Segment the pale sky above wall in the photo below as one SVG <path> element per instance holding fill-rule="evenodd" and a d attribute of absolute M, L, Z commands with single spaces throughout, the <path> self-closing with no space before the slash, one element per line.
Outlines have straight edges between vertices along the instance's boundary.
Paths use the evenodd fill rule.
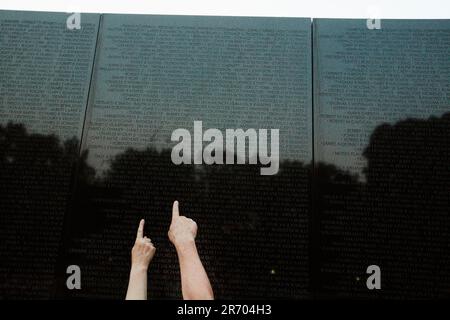
<path fill-rule="evenodd" d="M 209 15 L 244 16 L 313 17 L 320 18 L 324 17 L 335 18 L 375 18 L 444 19 L 450 18 L 450 1 L 446 0 L 384 0 L 378 1 L 368 0 L 238 0 L 217 1 L 213 0 L 136 0 L 128 1 L 106 0 L 13 0 L 0 0 L 0 9 L 15 10 L 78 12 L 123 13 L 158 14 Z"/>

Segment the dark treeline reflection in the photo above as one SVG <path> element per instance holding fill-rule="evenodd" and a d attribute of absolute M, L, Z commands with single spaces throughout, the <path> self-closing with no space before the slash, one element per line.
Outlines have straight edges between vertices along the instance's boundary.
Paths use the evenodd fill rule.
<path fill-rule="evenodd" d="M 0 298 L 22 299 L 35 297 L 44 298 L 49 298 L 55 285 L 54 276 L 56 262 L 62 234 L 64 214 L 70 193 L 71 173 L 78 160 L 78 141 L 74 139 L 61 143 L 57 136 L 49 135 L 29 134 L 23 125 L 11 123 L 0 127 Z"/>
<path fill-rule="evenodd" d="M 422 297 L 450 296 L 449 206 L 450 202 L 450 113 L 442 117 L 425 120 L 408 119 L 393 125 L 381 125 L 376 128 L 364 153 L 367 160 L 366 182 L 359 182 L 356 176 L 338 169 L 333 164 L 317 163 L 313 171 L 309 164 L 293 161 L 281 162 L 279 174 L 272 176 L 260 176 L 259 166 L 242 165 L 198 166 L 174 166 L 170 159 L 170 150 L 128 150 L 118 155 L 112 160 L 108 171 L 99 176 L 86 162 L 87 152 L 78 157 L 78 144 L 75 139 L 62 143 L 54 136 L 28 134 L 23 126 L 10 124 L 0 127 L 1 235 L 1 270 L 0 297 L 5 298 L 25 295 L 43 297 L 52 296 L 82 298 L 124 298 L 126 290 L 130 260 L 130 252 L 139 218 L 146 218 L 146 233 L 158 248 L 149 272 L 149 298 L 180 298 L 180 284 L 176 253 L 167 239 L 172 201 L 180 200 L 182 213 L 196 220 L 199 226 L 198 247 L 218 298 L 311 297 Z M 65 290 L 65 267 L 70 264 L 80 265 L 82 272 L 82 291 Z M 382 291 L 367 291 L 365 270 L 371 264 L 380 265 L 382 273 Z M 56 284 L 54 280 L 56 257 L 59 253 Z M 73 182 L 73 193 L 68 187 Z"/>
<path fill-rule="evenodd" d="M 408 119 L 392 125 L 382 124 L 375 129 L 363 154 L 368 161 L 365 169 L 366 183 L 358 183 L 355 177 L 343 174 L 330 165 L 322 164 L 317 165 L 317 217 L 321 232 L 320 237 L 321 251 L 318 259 L 323 271 L 318 280 L 321 296 L 388 297 L 392 298 L 433 297 L 450 297 L 450 112 L 439 118 L 433 117 L 427 120 Z M 381 266 L 381 290 L 377 292 L 366 290 L 366 267 L 373 264 Z"/>
<path fill-rule="evenodd" d="M 100 178 L 95 178 L 93 172 L 84 171 L 76 188 L 73 211 L 70 215 L 68 248 L 74 248 L 68 258 L 95 270 L 85 273 L 85 290 L 73 295 L 94 296 L 100 292 L 100 296 L 123 298 L 126 289 L 131 247 L 135 237 L 137 223 L 142 216 L 146 219 L 146 232 L 158 249 L 150 270 L 150 298 L 180 298 L 180 280 L 176 253 L 166 237 L 171 217 L 171 204 L 176 199 L 180 201 L 182 213 L 194 219 L 199 225 L 198 245 L 201 256 L 213 284 L 216 296 L 225 298 L 242 297 L 307 297 L 308 273 L 308 249 L 309 169 L 298 162 L 284 162 L 278 175 L 270 177 L 260 175 L 259 167 L 246 165 L 196 166 L 177 166 L 172 164 L 169 149 L 159 152 L 153 149 L 141 151 L 130 149 L 115 157 L 106 173 Z M 79 239 L 88 239 L 88 243 L 80 243 Z"/>

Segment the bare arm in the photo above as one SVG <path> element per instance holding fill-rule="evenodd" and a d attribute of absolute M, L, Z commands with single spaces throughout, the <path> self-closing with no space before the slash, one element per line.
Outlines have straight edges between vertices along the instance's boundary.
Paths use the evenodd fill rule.
<path fill-rule="evenodd" d="M 177 201 L 173 203 L 172 216 L 172 222 L 168 233 L 170 241 L 174 244 L 178 255 L 181 277 L 183 298 L 186 300 L 210 300 L 214 299 L 213 291 L 209 280 L 205 270 L 202 264 L 196 248 L 195 239 L 197 232 L 197 225 L 193 220 L 180 215 Z"/>
<path fill-rule="evenodd" d="M 145 221 L 142 219 L 139 226 L 135 243 L 132 250 L 132 261 L 129 282 L 128 288 L 126 296 L 126 300 L 147 300 L 147 273 L 148 267 L 154 255 L 156 250 L 149 238 L 143 236 L 144 232 L 144 225 Z"/>

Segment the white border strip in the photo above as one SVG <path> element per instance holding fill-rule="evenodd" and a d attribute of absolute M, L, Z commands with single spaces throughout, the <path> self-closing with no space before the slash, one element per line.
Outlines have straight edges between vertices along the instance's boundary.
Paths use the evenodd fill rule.
<path fill-rule="evenodd" d="M 76 12 L 116 13 L 153 14 L 192 15 L 249 16 L 253 16 L 335 18 L 368 18 L 373 12 L 377 12 L 383 19 L 450 19 L 450 0 L 444 0 L 344 0 L 235 0 L 106 0 L 0 0 L 0 9 L 9 10 Z"/>

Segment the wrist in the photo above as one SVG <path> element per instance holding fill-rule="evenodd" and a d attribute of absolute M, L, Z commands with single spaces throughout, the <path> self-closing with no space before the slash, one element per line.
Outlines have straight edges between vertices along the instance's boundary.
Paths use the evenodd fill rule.
<path fill-rule="evenodd" d="M 190 240 L 185 240 L 181 242 L 175 244 L 175 246 L 176 250 L 179 255 L 182 254 L 190 252 L 193 250 L 197 250 L 196 249 L 195 239 L 188 239 Z"/>
<path fill-rule="evenodd" d="M 148 268 L 148 266 L 137 264 L 131 266 L 131 270 L 130 273 L 133 274 L 139 275 L 142 274 L 147 274 Z"/>

